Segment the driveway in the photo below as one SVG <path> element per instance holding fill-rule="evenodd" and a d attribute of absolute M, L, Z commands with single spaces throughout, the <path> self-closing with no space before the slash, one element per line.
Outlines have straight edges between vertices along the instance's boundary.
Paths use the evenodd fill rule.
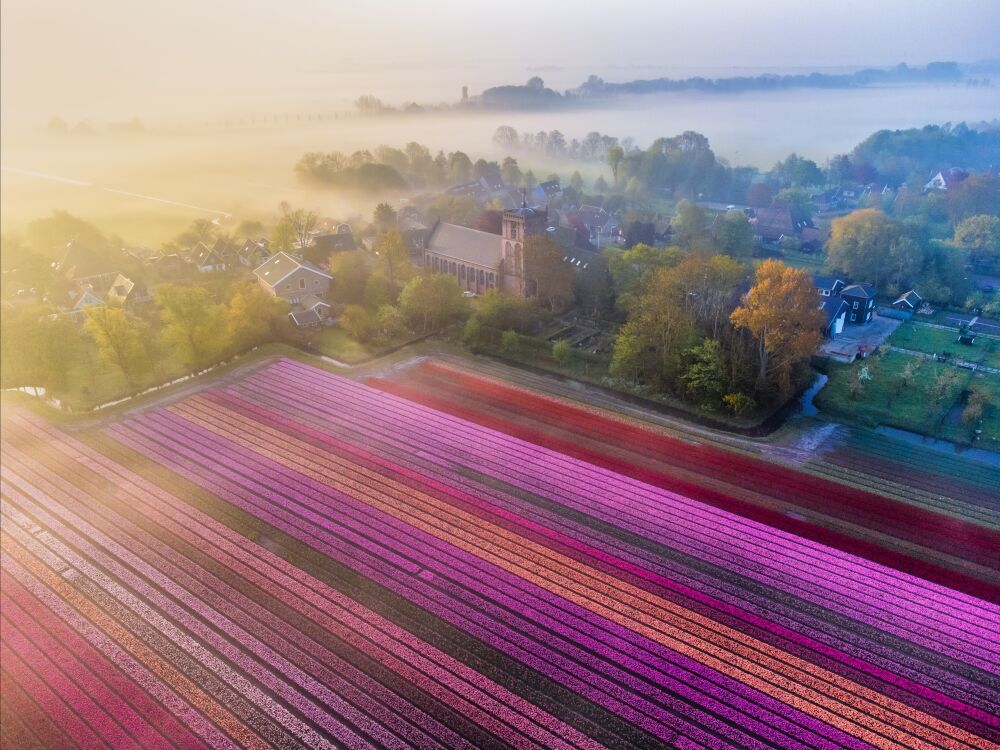
<path fill-rule="evenodd" d="M 852 362 L 860 350 L 872 351 L 879 346 L 901 325 L 902 321 L 894 319 L 875 316 L 872 321 L 867 324 L 859 326 L 847 324 L 841 333 L 819 347 L 819 353 L 830 357 L 838 361 Z"/>

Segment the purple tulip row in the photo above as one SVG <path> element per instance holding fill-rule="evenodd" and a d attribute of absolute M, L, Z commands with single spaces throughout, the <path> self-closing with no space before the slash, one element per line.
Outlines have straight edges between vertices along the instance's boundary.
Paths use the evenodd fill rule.
<path fill-rule="evenodd" d="M 276 520 L 301 533 L 310 534 L 309 528 L 328 528 L 337 541 L 345 539 L 366 552 L 382 538 L 396 540 L 392 551 L 383 551 L 384 557 L 408 572 L 425 571 L 432 563 L 418 548 L 401 557 L 397 553 L 401 545 L 398 540 L 401 535 L 419 536 L 410 528 L 382 519 L 372 523 L 372 532 L 359 527 L 355 521 L 364 508 L 353 505 L 350 496 L 333 496 L 329 507 L 323 508 L 317 494 L 320 488 L 311 486 L 300 477 L 285 474 L 279 465 L 272 465 L 258 455 L 244 455 L 242 463 L 239 451 L 205 434 L 196 437 L 196 429 L 161 415 L 137 420 L 130 425 L 133 431 L 144 438 L 146 448 L 158 452 L 157 457 L 175 467 L 179 465 L 191 467 L 201 483 L 209 483 L 215 492 L 238 504 L 249 502 L 259 516 L 262 512 L 272 524 Z M 435 576 L 451 574 L 469 564 L 456 557 L 435 571 Z M 330 526 L 329 514 L 343 507 L 352 507 L 349 516 L 337 519 L 338 526 Z M 466 589 L 455 589 L 457 595 L 468 596 L 468 588 L 474 588 L 478 578 L 472 576 L 458 580 Z M 329 537 L 316 535 L 309 542 L 343 554 L 343 547 L 330 548 Z M 223 467 L 203 456 L 224 457 L 227 465 Z M 554 618 L 549 621 L 550 628 L 558 629 L 560 621 Z M 421 539 L 422 545 L 433 546 L 433 539 Z M 282 494 L 291 482 L 295 492 Z M 507 585 L 517 585 L 516 581 L 503 581 Z M 594 646 L 600 649 L 602 641 L 595 641 Z M 302 497 L 310 498 L 313 502 L 307 504 Z M 305 507 L 296 507 L 299 501 L 305 503 Z M 512 608 L 518 603 L 512 601 L 507 605 Z M 578 633 L 571 636 L 579 640 L 582 636 Z M 290 505 L 297 513 L 287 512 Z M 258 498 L 256 506 L 250 496 Z M 477 575 L 486 575 L 481 569 Z"/>
<path fill-rule="evenodd" d="M 937 704 L 949 704 L 954 708 L 961 710 L 965 707 L 957 702 L 953 702 L 950 698 L 911 680 L 902 680 L 892 673 L 880 668 L 878 669 L 855 658 L 852 663 L 856 666 L 864 667 L 873 674 L 877 675 L 880 679 L 893 681 L 906 691 L 920 695 L 929 702 L 923 708 L 932 708 Z M 487 497 L 481 488 L 477 489 L 467 482 L 463 486 L 463 492 L 479 498 L 486 498 L 489 516 L 494 516 L 506 514 L 505 509 L 492 504 L 497 498 L 491 496 Z M 427 475 L 405 470 L 396 465 L 396 470 L 389 472 L 412 477 L 420 477 L 420 481 L 424 482 L 428 481 Z M 852 661 L 852 656 L 827 649 L 830 655 L 840 660 Z M 898 664 L 899 659 L 908 662 L 912 661 L 904 654 L 895 653 L 897 662 L 887 661 L 886 665 L 890 668 Z M 234 419 L 232 417 L 216 412 L 205 417 L 223 421 Z M 823 646 L 810 639 L 802 639 L 801 642 L 808 644 L 811 649 L 823 650 Z M 276 419 L 281 419 L 278 415 L 268 413 L 266 418 L 269 424 L 273 424 Z M 329 449 L 338 451 L 351 450 L 346 444 L 340 444 Z M 710 597 L 702 597 L 707 601 L 711 602 L 714 607 L 725 606 Z M 330 440 L 330 436 L 317 434 L 316 440 L 321 440 L 328 444 Z M 687 595 L 698 596 L 699 593 L 685 587 L 681 587 Z M 945 679 L 955 676 L 940 668 L 938 672 L 944 675 Z M 219 403 L 225 403 L 231 407 L 235 407 L 236 403 L 222 398 Z M 672 581 L 660 577 L 655 580 L 672 586 Z M 758 622 L 768 625 L 764 616 L 755 616 Z M 246 404 L 245 408 L 249 414 L 253 415 L 254 407 Z M 458 477 L 452 476 L 450 483 L 454 486 L 458 481 Z M 237 431 L 241 430 L 242 426 L 238 423 L 232 428 Z M 544 529 L 550 538 L 553 533 L 550 529 Z M 798 637 L 797 632 L 785 631 L 789 634 Z M 643 570 L 638 566 L 631 566 L 632 570 Z M 761 610 L 761 614 L 768 615 L 768 610 Z M 300 425 L 296 431 L 307 429 Z M 615 559 L 606 554 L 605 559 Z M 185 407 L 193 410 L 197 413 L 195 407 Z M 507 513 L 509 517 L 517 517 L 516 515 Z M 568 542 L 575 543 L 572 539 L 566 538 Z M 510 496 L 505 496 L 508 500 L 513 498 Z M 934 684 L 935 680 L 931 678 L 930 682 Z M 543 529 L 537 524 L 535 528 Z M 546 539 L 550 545 L 552 540 Z M 439 483 L 439 487 L 446 486 Z M 382 462 L 384 471 L 385 462 Z M 744 617 L 750 616 L 747 612 Z M 615 553 L 621 552 L 619 548 Z M 394 457 L 394 461 L 400 460 Z M 520 522 L 524 523 L 523 517 Z M 793 627 L 797 624 L 792 622 Z M 591 550 L 592 553 L 598 550 Z M 250 416 L 245 419 L 250 420 Z M 525 508 L 531 507 L 526 505 Z"/>
<path fill-rule="evenodd" d="M 782 603 L 773 601 L 771 602 L 766 602 L 758 609 L 759 615 L 763 619 L 770 615 L 773 615 L 775 607 L 780 607 Z M 908 685 L 907 689 L 914 690 L 919 693 L 922 691 L 939 702 L 948 702 L 948 698 L 939 694 L 933 694 L 933 691 L 928 692 L 920 685 L 916 685 L 911 682 Z M 575 528 L 576 535 L 586 534 L 588 530 L 586 526 Z M 244 408 L 250 413 L 254 412 L 255 407 L 245 404 Z M 451 479 L 451 484 L 460 483 L 459 477 L 453 475 Z M 548 521 L 550 525 L 558 525 L 558 519 L 549 518 Z M 946 680 L 953 675 L 943 670 L 940 670 L 944 676 L 945 681 Z M 623 554 L 628 557 L 628 552 L 622 552 L 621 547 L 615 550 L 617 554 Z M 529 513 L 530 513 L 531 505 L 526 505 L 522 509 Z M 901 657 L 897 652 L 896 656 L 906 661 L 908 658 L 904 653 Z M 274 415 L 268 412 L 266 418 L 268 420 L 273 420 Z M 674 576 L 679 575 L 683 577 L 684 573 L 678 573 L 677 571 L 673 571 Z M 516 499 L 511 496 L 506 496 L 506 500 L 512 500 L 516 501 Z M 468 490 L 482 494 L 482 487 L 478 490 Z M 891 677 L 891 675 L 880 674 L 882 678 Z M 466 482 L 464 486 L 468 489 L 470 483 Z M 935 678 L 933 678 L 929 681 L 933 684 L 935 684 Z M 735 601 L 739 601 L 738 597 L 734 597 Z M 229 402 L 229 406 L 233 406 L 233 403 Z M 888 663 L 891 669 L 891 663 L 887 661 L 887 665 Z M 792 622 L 792 626 L 794 627 L 796 623 Z M 307 429 L 300 426 L 299 429 Z M 876 648 L 879 647 L 875 643 Z M 872 648 L 869 643 L 869 648 Z"/>
<path fill-rule="evenodd" d="M 557 654 L 553 655 L 537 641 L 533 641 L 514 633 L 515 642 L 526 645 L 536 664 L 540 664 L 539 657 L 548 658 L 558 667 L 562 667 L 567 675 L 585 679 L 591 684 L 611 691 L 612 695 L 617 695 L 622 706 L 628 713 L 631 720 L 643 720 L 646 726 L 655 727 L 627 705 L 629 701 L 636 703 L 636 695 L 616 687 L 605 678 L 600 678 L 581 668 L 577 660 L 583 660 L 592 664 L 601 663 L 576 646 L 576 639 L 583 637 L 572 633 L 563 648 L 571 658 Z M 503 617 L 503 612 L 495 605 L 491 605 L 485 600 L 476 600 L 478 607 L 472 608 L 463 600 L 470 598 L 453 588 L 450 596 L 447 590 L 442 592 L 424 584 L 424 581 L 414 576 L 417 590 L 423 588 L 440 602 L 460 612 L 464 612 L 470 615 L 477 632 L 498 633 L 502 635 L 505 631 L 495 617 L 482 615 L 485 608 Z M 296 529 L 292 533 L 300 533 L 324 525 L 324 519 L 314 512 L 304 512 L 302 526 L 288 526 L 289 520 L 293 523 L 297 520 L 283 508 L 278 508 L 278 493 L 272 490 L 266 490 L 257 485 L 254 489 L 254 497 L 271 497 L 253 511 L 259 515 L 263 512 L 269 521 L 286 529 Z M 370 538 L 362 538 L 359 534 L 338 529 L 338 536 L 354 542 L 359 556 L 367 556 L 377 566 L 386 569 L 382 560 L 368 552 L 367 548 L 375 546 L 379 534 L 383 540 L 387 534 L 392 534 L 393 547 L 397 547 L 399 534 L 385 528 L 375 530 Z M 212 483 L 212 489 L 238 504 L 248 502 L 248 493 L 245 485 L 236 485 L 235 489 L 225 489 L 203 474 L 198 476 L 199 481 Z M 448 570 L 456 570 L 462 567 L 468 568 L 469 563 L 456 559 L 440 570 L 435 570 L 434 582 L 439 587 L 445 586 L 445 578 Z M 396 556 L 395 552 L 386 550 L 382 553 L 388 560 L 392 560 L 411 573 L 418 573 L 423 567 L 415 567 L 413 562 Z M 641 682 L 605 662 L 604 666 L 615 674 L 629 686 L 642 686 Z M 527 633 L 544 640 L 552 638 L 535 626 L 527 625 Z M 611 654 L 603 641 L 591 638 L 588 642 L 596 649 Z M 398 586 L 398 573 L 392 572 L 392 568 L 387 568 L 391 575 L 383 577 L 386 582 Z M 546 621 L 554 630 L 562 627 L 560 621 L 550 615 Z M 326 551 L 335 549 L 327 543 L 322 543 L 320 537 L 312 544 Z M 690 708 L 682 702 L 674 700 L 672 704 L 678 710 L 690 712 Z M 521 602 L 506 596 L 508 607 L 524 606 Z M 409 598 L 422 604 L 427 601 L 416 598 L 413 593 L 403 589 Z M 261 477 L 273 475 L 274 467 L 267 466 L 267 471 L 260 471 Z M 474 585 L 476 581 L 471 575 L 462 578 L 466 585 Z M 369 570 L 355 563 L 354 567 L 369 576 Z M 653 706 L 646 709 L 656 714 L 664 713 Z M 175 455 L 171 460 L 176 464 L 189 459 L 180 459 Z M 430 566 L 431 562 L 428 558 L 420 561 Z M 594 688 L 587 687 L 588 694 L 594 694 Z M 221 473 L 228 473 L 229 469 L 217 469 Z M 211 466 L 206 464 L 202 470 L 211 470 Z M 728 729 L 723 725 L 719 725 L 721 732 Z M 654 688 L 653 693 L 658 694 L 663 691 Z M 608 639 L 607 633 L 602 633 L 602 639 Z M 641 705 L 646 706 L 646 701 L 637 701 Z M 348 498 L 340 498 L 340 502 L 347 502 Z M 265 502 L 270 502 L 273 506 L 269 509 Z M 169 438 L 161 435 L 161 441 Z M 186 443 L 190 439 L 190 435 L 186 435 Z M 552 605 L 548 605 L 548 611 L 552 611 Z M 619 659 L 623 656 L 619 654 L 614 658 Z M 719 710 L 727 710 L 724 705 Z M 302 488 L 296 488 L 298 494 Z M 560 613 L 564 619 L 566 613 Z M 695 730 L 688 728 L 689 733 Z M 494 636 L 492 642 L 496 642 Z"/>
<path fill-rule="evenodd" d="M 618 498 L 621 502 L 612 508 L 618 512 L 629 512 L 633 506 L 648 511 L 649 503 L 635 503 L 635 497 L 659 501 L 651 513 L 643 515 L 660 521 L 662 511 L 687 506 L 724 521 L 736 519 L 750 532 L 762 526 L 672 493 L 656 489 L 614 473 L 500 434 L 354 382 L 295 363 L 286 361 L 243 383 L 247 388 L 258 382 L 265 387 L 299 387 L 320 398 L 310 403 L 309 414 L 342 416 L 352 397 L 360 398 L 361 407 L 369 418 L 386 415 L 398 423 L 407 416 L 412 416 L 418 430 L 413 437 L 445 439 L 451 461 L 462 455 L 475 466 L 497 455 L 510 458 L 508 469 L 539 466 L 545 471 L 526 471 L 528 478 L 537 481 L 552 475 L 558 476 L 557 491 L 570 482 L 594 495 L 593 479 L 602 490 L 623 488 L 633 494 Z M 851 571 L 859 571 L 855 590 L 870 593 L 873 581 L 886 580 L 888 588 L 914 592 L 932 618 L 937 615 L 925 602 L 931 602 L 954 609 L 953 617 L 961 618 L 968 610 L 962 603 L 972 601 L 974 606 L 973 624 L 981 624 L 979 617 L 983 602 L 885 568 L 763 526 L 769 534 L 766 539 L 793 543 L 799 554 L 808 554 L 808 563 L 817 567 L 827 561 L 839 564 L 846 560 L 850 565 L 834 570 L 843 585 L 851 586 Z M 989 639 L 1000 653 L 1000 635 L 984 628 L 980 636 Z M 291 368 L 289 377 L 282 379 L 283 368 Z M 792 548 L 787 544 L 775 547 L 779 552 Z M 907 605 L 913 602 L 905 599 L 900 602 Z M 328 404 L 333 408 L 315 408 Z"/>
<path fill-rule="evenodd" d="M 887 631 L 976 664 L 983 669 L 995 669 L 1000 648 L 996 632 L 983 625 L 1000 610 L 977 600 L 768 528 L 525 443 L 454 419 L 340 378 L 306 370 L 310 377 L 323 378 L 321 383 L 302 383 L 306 376 L 285 379 L 273 368 L 237 388 L 271 404 L 273 399 L 297 400 L 303 392 L 313 394 L 309 411 L 348 430 L 364 423 L 367 434 L 384 429 L 400 441 L 418 444 L 423 456 L 440 449 L 448 463 L 483 473 L 675 547 L 780 588 L 793 588 L 797 595 Z M 773 550 L 774 557 L 760 555 L 761 548 Z M 288 401 L 280 401 L 281 406 L 292 408 Z"/>
<path fill-rule="evenodd" d="M 333 724 L 333 716 L 341 712 L 365 731 L 378 746 L 462 747 L 463 739 L 428 717 L 415 714 L 390 693 L 386 708 L 374 703 L 381 690 L 371 684 L 361 684 L 361 690 L 346 690 L 335 673 L 326 670 L 320 682 L 299 670 L 283 657 L 291 652 L 310 665 L 314 673 L 324 668 L 318 658 L 311 661 L 275 631 L 283 630 L 291 638 L 292 629 L 271 618 L 274 631 L 266 632 L 260 622 L 267 622 L 263 609 L 244 602 L 252 617 L 248 617 L 226 601 L 244 599 L 237 591 L 220 586 L 218 590 L 201 585 L 207 575 L 189 576 L 180 567 L 184 560 L 161 545 L 163 556 L 133 540 L 126 548 L 117 543 L 123 529 L 141 535 L 123 519 L 108 512 L 120 526 L 109 535 L 66 509 L 75 503 L 71 493 L 53 486 L 45 488 L 60 501 L 44 504 L 19 494 L 19 502 L 71 539 L 129 586 L 117 587 L 68 547 L 59 547 L 59 553 L 70 558 L 75 568 L 90 574 L 97 585 L 173 635 L 185 653 L 197 654 L 205 666 L 239 689 L 241 694 L 259 697 L 264 708 L 278 714 L 285 728 L 299 733 L 298 740 L 310 746 L 322 746 L 327 740 L 268 701 L 242 674 L 252 675 L 290 702 L 317 725 L 341 742 L 361 746 Z M 555 747 L 596 746 L 591 740 L 441 653 L 443 665 L 433 663 L 433 650 L 396 628 L 397 639 L 390 644 L 383 633 L 389 659 L 407 655 L 429 674 L 410 671 L 427 691 L 449 698 L 456 709 L 482 713 L 482 722 L 514 745 Z M 379 632 L 368 623 L 381 619 L 338 594 L 357 611 L 349 617 L 359 635 L 359 645 Z M 193 617 L 131 570 L 141 571 L 149 581 L 169 593 L 201 617 Z M 375 721 L 360 716 L 359 710 L 345 704 L 336 688 L 354 697 L 357 704 L 375 715 Z M 148 608 L 149 601 L 174 618 L 180 629 Z M 275 592 L 284 592 L 289 581 L 302 579 L 301 571 L 291 578 L 286 571 L 284 586 L 270 585 Z M 325 710 L 306 698 L 308 693 L 327 701 Z M 242 626 L 261 630 L 261 640 L 254 639 Z M 258 556 L 250 555 L 243 564 L 259 568 Z M 315 612 L 329 621 L 329 602 Z M 437 726 L 439 743 L 421 732 L 433 730 Z M 130 563 L 129 568 L 115 561 L 111 551 Z M 36 487 L 32 497 L 51 498 Z M 392 736 L 386 726 L 401 733 L 399 739 Z M 457 697 L 479 701 L 464 705 Z M 399 720 L 409 714 L 412 725 Z M 234 639 L 245 648 L 237 649 L 230 640 Z M 230 550 L 241 548 L 230 539 Z M 331 662 L 330 654 L 316 654 Z M 24 543 L 37 547 L 29 536 Z M 65 516 L 64 526 L 55 513 Z M 282 644 L 276 652 L 270 644 Z M 362 674 L 359 679 L 373 682 Z"/>

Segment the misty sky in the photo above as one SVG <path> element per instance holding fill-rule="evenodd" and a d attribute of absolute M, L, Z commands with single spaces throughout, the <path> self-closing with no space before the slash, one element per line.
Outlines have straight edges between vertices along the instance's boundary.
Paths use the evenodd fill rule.
<path fill-rule="evenodd" d="M 1000 3 L 995 0 L 843 0 L 822 4 L 790 0 L 704 0 L 680 2 L 621 0 L 613 3 L 446 0 L 108 0 L 66 1 L 2 0 L 2 110 L 4 123 L 42 121 L 53 114 L 98 120 L 136 115 L 147 118 L 257 111 L 273 106 L 345 106 L 359 94 L 372 92 L 392 102 L 455 100 L 463 83 L 475 92 L 493 84 L 523 80 L 535 71 L 558 89 L 574 85 L 591 71 L 616 81 L 670 74 L 727 74 L 726 68 L 791 69 L 929 62 L 946 58 L 966 62 L 1000 57 Z"/>

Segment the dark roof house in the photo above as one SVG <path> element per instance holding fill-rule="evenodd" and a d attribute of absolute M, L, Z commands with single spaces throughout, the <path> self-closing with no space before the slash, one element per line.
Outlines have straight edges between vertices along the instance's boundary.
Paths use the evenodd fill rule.
<path fill-rule="evenodd" d="M 848 322 L 857 325 L 862 325 L 871 321 L 875 311 L 876 290 L 871 284 L 853 284 L 843 288 L 840 292 L 840 296 L 849 304 Z"/>
<path fill-rule="evenodd" d="M 922 299 L 914 290 L 910 290 L 901 295 L 901 296 L 891 304 L 893 308 L 910 312 L 914 311 L 920 306 Z"/>

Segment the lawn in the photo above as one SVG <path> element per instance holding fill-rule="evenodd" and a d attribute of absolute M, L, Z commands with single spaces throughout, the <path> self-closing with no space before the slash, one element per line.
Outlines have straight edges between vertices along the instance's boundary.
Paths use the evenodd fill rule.
<path fill-rule="evenodd" d="M 977 334 L 974 345 L 965 345 L 958 342 L 959 334 L 956 329 L 937 328 L 908 321 L 897 328 L 889 340 L 889 344 L 898 347 L 931 354 L 949 352 L 953 357 L 977 363 L 983 363 L 996 368 L 1000 368 L 1000 339 Z"/>
<path fill-rule="evenodd" d="M 963 393 L 974 386 L 986 389 L 992 398 L 983 415 L 983 440 L 989 448 L 996 444 L 991 438 L 1000 434 L 1000 378 L 987 373 L 978 374 L 943 363 L 919 359 L 896 352 L 890 352 L 884 356 L 860 361 L 850 365 L 832 365 L 828 371 L 829 381 L 816 398 L 815 403 L 820 410 L 832 416 L 868 426 L 886 425 L 960 443 L 969 443 L 972 429 L 961 421 L 961 410 L 964 404 Z M 867 367 L 872 379 L 863 381 L 861 393 L 852 393 L 852 383 L 858 382 L 862 367 Z M 933 387 L 941 376 L 953 376 L 951 381 L 936 398 Z M 908 364 L 916 368 L 908 385 L 904 381 L 903 373 Z"/>
<path fill-rule="evenodd" d="M 365 346 L 348 335 L 346 331 L 337 325 L 323 329 L 313 342 L 320 353 L 338 360 L 351 363 L 360 361 L 372 356 L 372 352 Z"/>

